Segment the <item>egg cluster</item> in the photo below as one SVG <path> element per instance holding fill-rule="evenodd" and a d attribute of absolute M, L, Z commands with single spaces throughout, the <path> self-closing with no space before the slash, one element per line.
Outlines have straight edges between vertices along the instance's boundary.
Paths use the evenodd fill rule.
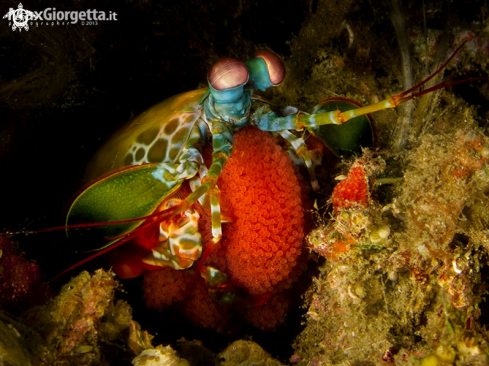
<path fill-rule="evenodd" d="M 289 293 L 285 291 L 274 295 L 270 300 L 266 302 L 263 306 L 250 308 L 245 311 L 244 316 L 248 323 L 261 330 L 266 331 L 272 330 L 277 326 L 284 322 L 289 309 L 290 302 Z"/>
<path fill-rule="evenodd" d="M 183 301 L 188 290 L 191 281 L 192 275 L 186 271 L 180 271 L 167 267 L 163 267 L 156 271 L 145 271 L 143 287 L 145 292 L 144 299 L 148 308 L 154 309 L 162 311 L 175 302 Z"/>
<path fill-rule="evenodd" d="M 270 134 L 256 129 L 248 128 L 236 134 L 234 151 L 217 183 L 223 194 L 227 208 L 234 219 L 228 226 L 224 243 L 226 250 L 226 258 L 231 276 L 252 294 L 258 295 L 267 292 L 273 292 L 273 288 L 280 282 L 287 279 L 301 253 L 302 242 L 304 235 L 304 216 L 301 198 L 301 187 L 290 159 Z"/>
<path fill-rule="evenodd" d="M 308 259 L 302 253 L 302 244 L 304 236 L 304 203 L 307 195 L 304 191 L 302 180 L 285 151 L 270 134 L 253 128 L 245 128 L 234 135 L 234 150 L 218 181 L 222 216 L 230 220 L 223 225 L 223 239 L 212 251 L 206 261 L 205 266 L 211 266 L 228 275 L 233 288 L 240 287 L 257 299 L 270 298 L 264 305 L 247 309 L 238 304 L 241 313 L 249 323 L 260 329 L 269 330 L 283 322 L 288 311 L 289 297 L 283 290 L 290 287 L 305 268 Z M 220 331 L 225 329 L 226 325 L 237 312 L 212 300 L 202 278 L 198 278 L 188 296 L 184 298 L 192 278 L 192 271 L 180 271 L 164 268 L 157 271 L 146 271 L 144 281 L 145 300 L 148 307 L 162 311 L 174 302 L 183 302 L 181 306 L 186 317 L 195 324 Z M 193 205 L 200 215 L 199 226 L 204 246 L 212 239 L 210 215 L 199 206 Z"/>
<path fill-rule="evenodd" d="M 183 312 L 188 320 L 197 325 L 221 332 L 225 330 L 232 316 L 233 315 L 228 307 L 213 301 L 209 294 L 205 283 L 202 278 L 198 278 L 184 304 Z"/>

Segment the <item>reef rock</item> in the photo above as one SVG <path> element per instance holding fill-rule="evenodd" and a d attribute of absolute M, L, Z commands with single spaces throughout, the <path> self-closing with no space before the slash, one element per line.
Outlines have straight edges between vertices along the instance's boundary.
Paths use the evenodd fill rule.
<path fill-rule="evenodd" d="M 227 366 L 281 366 L 284 364 L 273 358 L 256 343 L 251 341 L 239 340 L 229 345 L 223 352 L 219 354 L 220 366 Z"/>

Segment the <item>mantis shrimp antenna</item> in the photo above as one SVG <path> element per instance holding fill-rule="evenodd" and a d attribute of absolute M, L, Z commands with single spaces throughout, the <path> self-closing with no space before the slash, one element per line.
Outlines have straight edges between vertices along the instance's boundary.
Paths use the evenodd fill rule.
<path fill-rule="evenodd" d="M 413 84 L 413 80 L 409 49 L 405 21 L 401 9 L 401 5 L 399 0 L 392 0 L 392 9 L 391 20 L 395 30 L 401 53 L 403 78 L 404 80 L 404 87 L 409 90 Z M 407 130 L 411 119 L 413 108 L 412 103 L 406 103 L 400 111 L 401 116 L 399 119 L 400 121 L 396 127 L 393 134 L 392 145 L 398 151 L 402 149 L 407 143 Z"/>

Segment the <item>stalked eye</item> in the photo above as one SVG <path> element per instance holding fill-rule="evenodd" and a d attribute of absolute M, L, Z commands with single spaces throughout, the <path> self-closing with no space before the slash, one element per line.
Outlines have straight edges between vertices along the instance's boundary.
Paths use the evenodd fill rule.
<path fill-rule="evenodd" d="M 275 86 L 279 85 L 285 78 L 285 67 L 283 62 L 279 56 L 274 53 L 270 51 L 259 51 L 255 53 L 254 57 L 263 59 L 265 62 L 268 70 L 269 76 L 271 83 Z"/>
<path fill-rule="evenodd" d="M 208 81 L 211 87 L 219 91 L 237 87 L 245 84 L 248 80 L 248 72 L 243 61 L 232 58 L 223 58 L 213 65 L 208 74 Z"/>

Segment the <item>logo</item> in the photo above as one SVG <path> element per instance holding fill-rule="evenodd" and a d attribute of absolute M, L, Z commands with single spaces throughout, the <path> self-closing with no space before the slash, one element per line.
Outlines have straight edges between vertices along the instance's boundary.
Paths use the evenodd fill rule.
<path fill-rule="evenodd" d="M 23 5 L 19 2 L 18 8 L 15 10 L 11 8 L 7 14 L 3 18 L 9 17 L 13 21 L 12 30 L 14 31 L 18 28 L 20 32 L 24 28 L 27 32 L 29 29 L 28 20 L 34 17 L 34 13 L 30 11 L 23 9 Z"/>
<path fill-rule="evenodd" d="M 8 12 L 2 17 L 8 19 L 13 31 L 17 30 L 22 31 L 22 29 L 29 30 L 29 26 L 38 27 L 44 25 L 48 26 L 61 25 L 73 25 L 78 23 L 83 26 L 98 25 L 98 21 L 117 21 L 117 13 L 110 11 L 107 15 L 105 11 L 101 11 L 94 9 L 89 9 L 85 11 L 56 11 L 56 8 L 47 8 L 43 11 L 33 11 L 25 10 L 20 2 L 18 8 L 14 9 L 10 8 Z"/>

